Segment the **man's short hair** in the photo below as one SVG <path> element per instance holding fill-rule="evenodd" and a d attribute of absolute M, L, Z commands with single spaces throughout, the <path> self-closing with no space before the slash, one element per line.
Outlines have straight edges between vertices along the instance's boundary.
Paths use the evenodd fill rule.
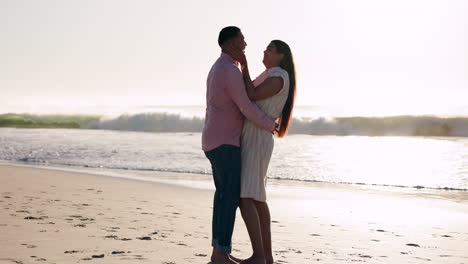
<path fill-rule="evenodd" d="M 227 41 L 238 36 L 238 34 L 241 32 L 240 28 L 233 26 L 229 26 L 222 29 L 219 34 L 218 41 L 219 46 L 221 46 Z"/>

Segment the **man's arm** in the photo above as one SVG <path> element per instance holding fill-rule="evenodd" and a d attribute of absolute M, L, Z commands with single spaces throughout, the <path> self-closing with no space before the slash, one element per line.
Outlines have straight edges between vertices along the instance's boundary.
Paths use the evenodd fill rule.
<path fill-rule="evenodd" d="M 253 122 L 258 126 L 263 129 L 268 131 L 273 132 L 277 124 L 263 112 L 253 103 L 249 99 L 245 90 L 245 86 L 243 78 L 241 73 L 238 69 L 232 68 L 227 68 L 225 71 L 225 79 L 227 91 L 230 96 L 241 111 L 245 117 Z"/>

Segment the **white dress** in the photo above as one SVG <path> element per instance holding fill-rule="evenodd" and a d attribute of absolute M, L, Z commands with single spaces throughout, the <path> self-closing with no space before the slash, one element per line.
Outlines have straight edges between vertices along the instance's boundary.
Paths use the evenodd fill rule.
<path fill-rule="evenodd" d="M 249 120 L 245 119 L 241 139 L 241 198 L 252 198 L 258 201 L 266 202 L 266 191 L 267 171 L 273 150 L 274 142 L 273 136 L 271 132 L 261 129 Z M 280 117 L 284 106 L 288 96 L 289 86 L 289 77 L 287 71 L 279 67 L 274 67 L 266 70 L 253 81 L 256 87 L 269 77 L 279 77 L 283 78 L 283 86 L 278 93 L 271 97 L 255 102 L 261 110 L 274 119 Z"/>

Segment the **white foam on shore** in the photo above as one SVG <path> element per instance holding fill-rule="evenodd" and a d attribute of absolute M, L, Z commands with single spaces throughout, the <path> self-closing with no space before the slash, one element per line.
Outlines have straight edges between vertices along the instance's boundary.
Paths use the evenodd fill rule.
<path fill-rule="evenodd" d="M 441 199 L 458 203 L 468 203 L 468 192 L 464 191 L 449 191 L 434 189 L 417 189 L 401 188 L 390 186 L 367 186 L 352 184 L 347 184 L 320 182 L 306 182 L 288 181 L 269 179 L 267 187 L 267 195 L 272 198 L 283 198 L 295 200 L 312 200 L 320 196 L 320 200 L 324 197 L 329 197 L 326 199 L 337 199 L 336 194 L 353 192 L 379 195 L 423 197 Z M 98 176 L 117 178 L 135 181 L 139 181 L 176 186 L 207 191 L 215 191 L 214 184 L 211 175 L 196 175 L 188 173 L 164 172 L 145 172 L 125 171 L 105 169 L 87 168 L 81 167 L 73 168 L 61 166 L 46 166 L 14 163 L 7 161 L 0 160 L 0 166 L 2 165 L 69 172 Z"/>

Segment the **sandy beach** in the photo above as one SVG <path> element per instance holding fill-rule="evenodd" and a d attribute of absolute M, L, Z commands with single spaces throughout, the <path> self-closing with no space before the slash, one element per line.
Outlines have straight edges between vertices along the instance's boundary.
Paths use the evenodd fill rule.
<path fill-rule="evenodd" d="M 0 263 L 209 263 L 210 248 L 212 191 L 165 184 L 46 169 L 1 165 L 0 173 Z M 274 254 L 276 263 L 448 263 L 468 263 L 468 194 L 464 192 L 449 192 L 409 191 L 397 193 L 361 189 L 350 186 L 308 186 L 294 185 L 283 187 L 271 185 L 269 201 L 273 220 L 272 229 Z M 251 251 L 245 227 L 238 212 L 233 242 L 234 255 L 241 258 L 247 258 Z"/>

